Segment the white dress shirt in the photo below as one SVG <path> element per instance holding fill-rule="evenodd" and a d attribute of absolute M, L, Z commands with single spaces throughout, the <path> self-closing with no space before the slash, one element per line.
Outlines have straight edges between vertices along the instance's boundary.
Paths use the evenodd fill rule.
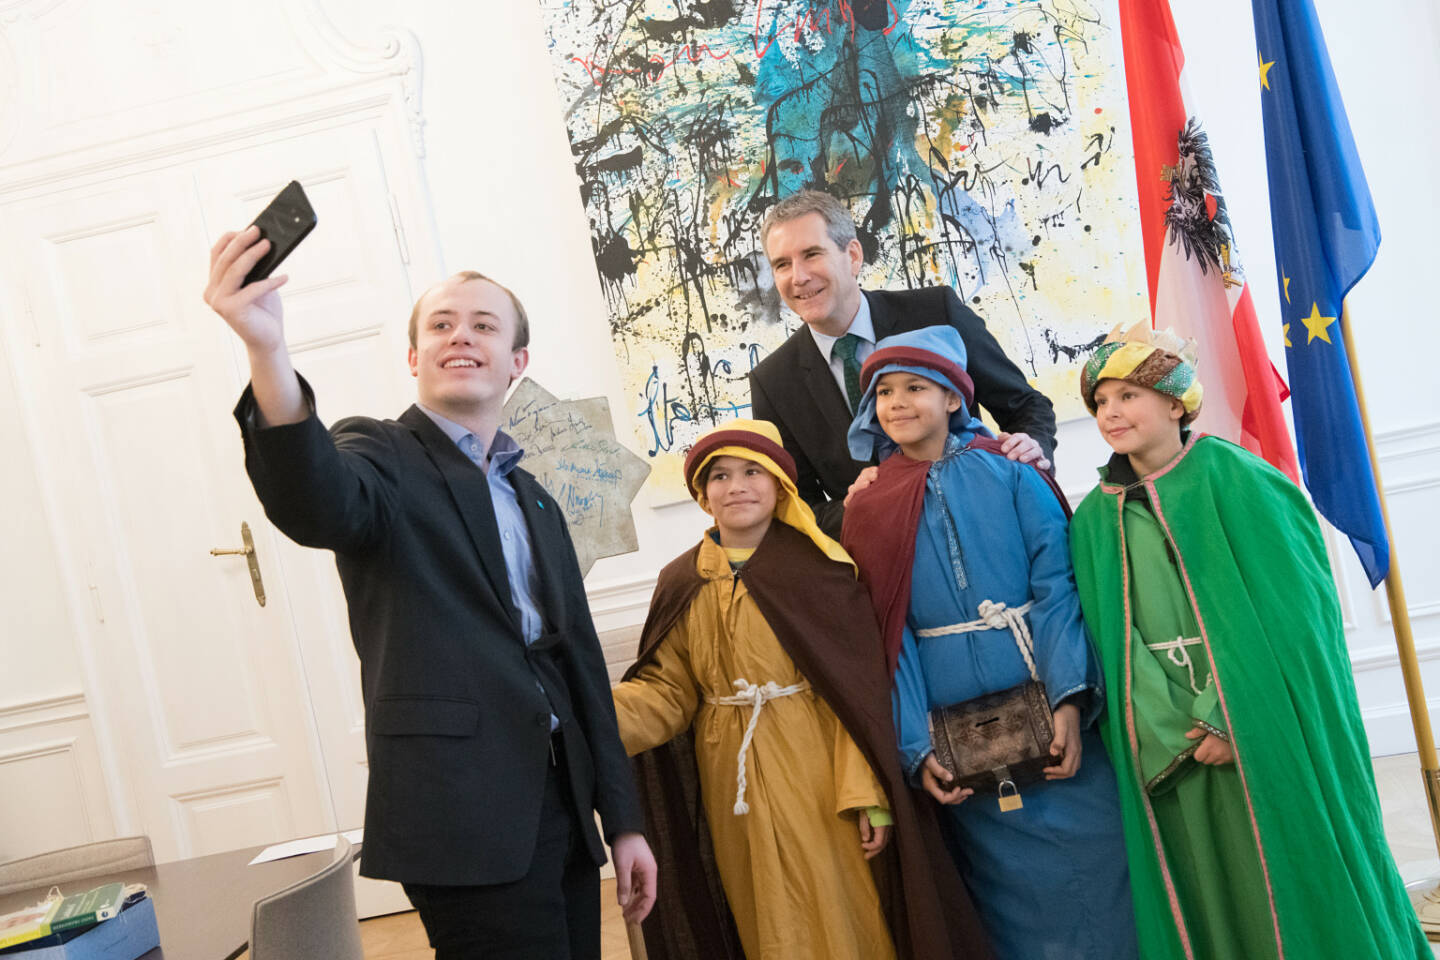
<path fill-rule="evenodd" d="M 856 362 L 863 367 L 864 362 L 875 350 L 876 339 L 868 300 L 862 292 L 859 307 L 846 332 L 860 337 L 862 341 L 856 349 Z M 834 345 L 840 338 L 820 333 L 812 326 L 810 332 L 818 349 L 830 368 L 832 375 L 840 389 L 841 395 L 846 397 L 852 410 L 857 406 L 861 398 L 849 398 L 845 386 L 843 360 L 834 351 Z"/>

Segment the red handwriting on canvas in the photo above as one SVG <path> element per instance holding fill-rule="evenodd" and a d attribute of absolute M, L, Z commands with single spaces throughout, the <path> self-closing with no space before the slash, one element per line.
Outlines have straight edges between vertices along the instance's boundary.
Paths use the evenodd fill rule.
<path fill-rule="evenodd" d="M 831 35 L 838 29 L 848 32 L 853 43 L 858 28 L 852 0 L 836 0 L 831 4 L 822 5 L 810 4 L 802 13 L 785 22 L 774 0 L 758 0 L 751 39 L 753 55 L 758 60 L 763 60 L 779 36 L 789 33 L 798 45 L 809 35 L 820 34 Z M 641 77 L 652 82 L 660 80 L 669 69 L 687 64 L 694 66 L 707 58 L 717 61 L 727 59 L 733 51 L 727 49 L 715 50 L 707 43 L 680 45 L 669 58 L 653 53 L 639 66 L 624 67 L 601 64 L 589 58 L 571 57 L 571 62 L 578 64 L 585 69 L 593 85 L 602 86 L 608 75 Z M 880 33 L 888 37 L 900 24 L 900 13 L 893 0 L 886 0 L 888 9 L 887 25 Z M 767 4 L 773 13 L 766 25 Z M 767 37 L 762 47 L 761 36 Z"/>
<path fill-rule="evenodd" d="M 571 62 L 578 63 L 586 70 L 594 86 L 602 86 L 606 75 L 641 76 L 657 82 L 667 70 L 684 62 L 694 65 L 707 56 L 713 60 L 722 60 L 730 56 L 730 51 L 724 50 L 717 53 L 706 42 L 695 45 L 687 44 L 679 47 L 670 58 L 652 54 L 640 67 L 616 67 L 599 65 L 589 58 L 572 57 Z"/>

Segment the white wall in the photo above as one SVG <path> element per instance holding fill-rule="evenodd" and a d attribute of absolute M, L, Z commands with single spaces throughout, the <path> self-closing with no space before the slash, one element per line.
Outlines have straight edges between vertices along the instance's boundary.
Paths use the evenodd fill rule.
<path fill-rule="evenodd" d="M 0 528 L 0 606 L 0 710 L 13 703 L 79 693 L 79 662 L 72 639 L 72 627 L 62 598 L 56 555 L 42 507 L 34 460 L 18 411 L 13 377 L 0 354 L 0 450 L 6 451 L 0 475 L 0 500 L 4 518 Z"/>

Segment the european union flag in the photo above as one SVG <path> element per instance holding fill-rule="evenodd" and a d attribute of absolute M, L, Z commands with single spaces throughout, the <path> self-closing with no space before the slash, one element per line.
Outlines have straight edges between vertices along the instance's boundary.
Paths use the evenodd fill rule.
<path fill-rule="evenodd" d="M 1282 293 L 1281 301 L 1293 414 L 1303 477 L 1317 508 L 1326 519 L 1349 537 L 1374 588 L 1388 573 L 1390 551 L 1340 326 L 1344 298 L 1373 262 L 1380 240 L 1379 225 L 1311 0 L 1253 0 L 1275 252 Z"/>

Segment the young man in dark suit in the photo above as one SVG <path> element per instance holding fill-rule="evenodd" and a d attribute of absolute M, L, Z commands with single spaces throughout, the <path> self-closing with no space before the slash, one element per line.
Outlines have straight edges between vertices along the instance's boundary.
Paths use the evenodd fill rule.
<path fill-rule="evenodd" d="M 821 191 L 803 191 L 782 200 L 769 210 L 761 228 L 761 240 L 782 299 L 806 324 L 750 372 L 753 417 L 774 422 L 779 428 L 785 448 L 796 460 L 801 496 L 810 504 L 826 533 L 838 537 L 843 516 L 843 501 L 866 465 L 851 459 L 845 437 L 858 396 L 858 371 L 880 338 L 928 326 L 947 324 L 957 329 L 966 345 L 977 403 L 993 416 L 1003 432 L 999 436 L 1008 457 L 1050 469 L 1055 442 L 1055 416 L 1049 399 L 1031 387 L 976 314 L 965 306 L 950 287 L 931 287 L 910 291 L 862 291 L 857 280 L 864 258 L 849 211 L 835 198 Z"/>
<path fill-rule="evenodd" d="M 244 438 L 247 470 L 269 518 L 297 543 L 334 550 L 361 664 L 369 769 L 361 874 L 403 883 L 441 960 L 477 957 L 599 959 L 599 867 L 605 856 L 593 819 L 598 811 L 615 858 L 619 899 L 628 920 L 642 920 L 654 900 L 655 869 L 625 752 L 619 740 L 608 679 L 568 530 L 554 500 L 517 464 L 523 453 L 499 428 L 507 387 L 528 365 L 528 319 L 513 293 L 476 273 L 458 274 L 425 292 L 411 315 L 409 360 L 419 400 L 396 420 L 345 419 L 326 432 L 316 415 L 313 393 L 294 370 L 284 342 L 278 276 L 242 286 L 243 278 L 269 246 L 253 227 L 216 242 L 205 299 L 246 344 L 252 380 L 235 411 Z"/>

